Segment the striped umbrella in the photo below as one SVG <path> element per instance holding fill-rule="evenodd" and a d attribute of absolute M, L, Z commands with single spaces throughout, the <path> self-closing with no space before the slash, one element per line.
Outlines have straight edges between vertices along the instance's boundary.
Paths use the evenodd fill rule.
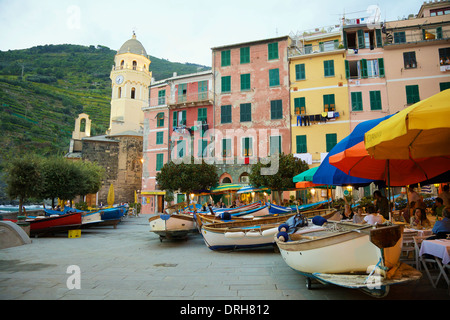
<path fill-rule="evenodd" d="M 255 192 L 260 192 L 270 190 L 266 187 L 262 187 L 258 188 L 250 185 L 251 186 L 246 186 L 239 189 L 237 193 L 238 194 L 248 193 Z"/>
<path fill-rule="evenodd" d="M 242 185 L 236 184 L 223 184 L 221 185 L 211 189 L 210 192 L 213 193 L 223 193 L 231 191 L 236 191 L 242 188 Z"/>

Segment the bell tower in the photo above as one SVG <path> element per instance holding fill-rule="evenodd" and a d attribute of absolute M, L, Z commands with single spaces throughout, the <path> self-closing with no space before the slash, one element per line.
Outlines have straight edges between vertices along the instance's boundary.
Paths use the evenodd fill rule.
<path fill-rule="evenodd" d="M 147 53 L 141 42 L 136 39 L 134 32 L 132 38 L 125 42 L 118 51 L 115 57 L 115 64 L 111 72 L 110 77 L 112 84 L 111 113 L 110 118 L 110 126 L 108 130 L 108 135 L 114 135 L 129 131 L 135 132 L 139 134 L 143 134 L 143 127 L 144 117 L 142 108 L 148 105 L 149 89 L 151 83 L 152 73 L 148 70 L 151 62 Z"/>

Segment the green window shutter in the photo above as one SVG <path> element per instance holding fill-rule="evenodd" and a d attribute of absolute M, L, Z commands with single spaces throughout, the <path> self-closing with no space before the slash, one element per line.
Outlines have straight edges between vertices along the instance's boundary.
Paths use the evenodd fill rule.
<path fill-rule="evenodd" d="M 230 157 L 231 155 L 231 139 L 222 139 L 222 156 L 225 157 Z"/>
<path fill-rule="evenodd" d="M 184 150 L 186 147 L 186 141 L 184 140 L 179 140 L 177 143 L 177 147 L 178 157 L 183 158 L 185 154 L 184 155 Z"/>
<path fill-rule="evenodd" d="M 443 91 L 447 89 L 450 89 L 450 82 L 442 82 L 444 83 L 440 83 L 440 91 Z"/>
<path fill-rule="evenodd" d="M 377 29 L 375 30 L 376 38 L 376 46 L 379 48 L 383 47 L 382 40 L 382 36 L 381 29 Z"/>
<path fill-rule="evenodd" d="M 187 100 L 187 84 L 179 84 L 178 87 L 178 100 L 179 102 L 183 102 Z"/>
<path fill-rule="evenodd" d="M 157 132 L 156 135 L 156 144 L 158 145 L 163 144 L 164 140 L 163 142 L 164 138 L 164 132 Z"/>
<path fill-rule="evenodd" d="M 242 74 L 240 75 L 241 83 L 241 91 L 249 90 L 251 89 L 250 78 L 250 74 Z"/>
<path fill-rule="evenodd" d="M 272 60 L 277 59 L 279 58 L 278 53 L 278 43 L 272 43 L 268 44 L 268 60 Z"/>
<path fill-rule="evenodd" d="M 165 103 L 166 90 L 160 90 L 158 93 L 158 105 L 164 105 Z"/>
<path fill-rule="evenodd" d="M 363 49 L 365 48 L 365 44 L 364 31 L 362 30 L 358 30 L 357 32 L 358 44 L 358 48 Z"/>
<path fill-rule="evenodd" d="M 419 91 L 419 87 L 420 86 L 416 85 L 405 86 L 407 99 L 407 104 L 412 104 L 416 103 L 420 101 Z"/>
<path fill-rule="evenodd" d="M 282 104 L 282 100 L 274 100 L 272 101 L 271 102 L 271 120 L 282 119 L 283 117 Z"/>
<path fill-rule="evenodd" d="M 198 157 L 203 157 L 203 155 L 205 151 L 206 150 L 208 145 L 208 141 L 205 139 L 199 139 L 198 142 Z"/>
<path fill-rule="evenodd" d="M 250 103 L 240 104 L 240 122 L 245 122 L 252 121 L 251 114 L 251 105 Z"/>
<path fill-rule="evenodd" d="M 203 123 L 203 121 L 207 122 L 207 108 L 199 108 L 198 111 L 198 118 L 197 120 Z"/>
<path fill-rule="evenodd" d="M 379 72 L 380 77 L 385 77 L 384 58 L 383 60 L 383 58 L 379 58 L 378 60 Z"/>
<path fill-rule="evenodd" d="M 334 134 L 326 134 L 326 152 L 330 152 L 337 143 L 337 134 L 333 133 Z"/>
<path fill-rule="evenodd" d="M 368 77 L 367 60 L 365 59 L 361 59 L 361 70 L 362 78 L 368 78 Z"/>
<path fill-rule="evenodd" d="M 160 171 L 162 169 L 164 161 L 164 154 L 157 154 L 156 157 L 157 155 L 156 164 L 156 171 Z"/>
<path fill-rule="evenodd" d="M 306 114 L 305 97 L 297 97 L 299 98 L 294 98 L 294 113 L 297 115 L 302 114 Z"/>
<path fill-rule="evenodd" d="M 426 33 L 425 29 L 422 29 L 422 40 L 426 40 Z"/>
<path fill-rule="evenodd" d="M 295 65 L 295 70 L 296 80 L 305 80 L 305 64 L 299 64 Z"/>
<path fill-rule="evenodd" d="M 369 92 L 370 96 L 370 102 L 371 110 L 380 110 L 382 109 L 381 98 L 381 92 L 379 91 L 371 91 Z"/>
<path fill-rule="evenodd" d="M 158 113 L 157 116 L 157 127 L 164 127 L 164 113 Z"/>
<path fill-rule="evenodd" d="M 300 135 L 296 136 L 296 153 L 307 153 L 307 136 L 305 135 Z"/>
<path fill-rule="evenodd" d="M 250 63 L 250 47 L 242 47 L 244 48 L 240 48 L 240 63 L 242 64 L 246 63 Z"/>
<path fill-rule="evenodd" d="M 225 76 L 221 78 L 221 91 L 224 92 L 231 92 L 231 76 Z"/>
<path fill-rule="evenodd" d="M 269 72 L 269 86 L 278 86 L 280 85 L 279 76 L 279 70 L 278 68 L 276 69 L 270 69 Z"/>
<path fill-rule="evenodd" d="M 326 77 L 330 77 L 335 75 L 334 70 L 334 60 L 326 60 L 328 61 L 324 61 L 324 76 Z"/>
<path fill-rule="evenodd" d="M 198 82 L 198 90 L 199 100 L 203 100 L 207 99 L 208 83 L 208 81 L 202 81 Z"/>
<path fill-rule="evenodd" d="M 436 32 L 436 39 L 441 39 L 443 38 L 442 27 L 437 27 Z"/>
<path fill-rule="evenodd" d="M 324 51 L 324 43 L 323 42 L 319 42 L 319 51 L 322 52 Z"/>
<path fill-rule="evenodd" d="M 243 147 L 242 154 L 244 157 L 248 157 L 253 155 L 252 152 L 252 139 L 251 137 L 247 137 L 243 139 Z"/>
<path fill-rule="evenodd" d="M 281 136 L 270 136 L 270 155 L 277 154 L 277 153 L 281 154 Z"/>
<path fill-rule="evenodd" d="M 346 31 L 343 31 L 343 44 L 345 49 L 348 49 L 347 36 L 347 35 Z"/>
<path fill-rule="evenodd" d="M 352 111 L 361 111 L 363 110 L 362 97 L 362 93 L 360 92 L 352 92 L 351 95 Z"/>
<path fill-rule="evenodd" d="M 337 40 L 334 40 L 334 48 L 335 50 L 339 49 L 339 40 L 335 39 Z"/>
<path fill-rule="evenodd" d="M 231 123 L 232 121 L 232 114 L 231 105 L 223 105 L 225 106 L 221 106 L 221 123 L 223 124 L 227 123 Z"/>
<path fill-rule="evenodd" d="M 347 60 L 345 60 L 345 69 L 346 79 L 349 79 L 350 78 L 350 74 L 349 61 Z"/>
<path fill-rule="evenodd" d="M 324 106 L 324 112 L 335 111 L 335 95 L 333 94 L 328 94 L 330 95 L 325 95 L 323 96 Z"/>
<path fill-rule="evenodd" d="M 178 126 L 178 113 L 179 112 L 175 111 L 173 113 L 173 128 L 179 127 Z"/>
<path fill-rule="evenodd" d="M 231 64 L 230 51 L 231 50 L 221 51 L 221 65 L 222 67 L 229 66 Z"/>

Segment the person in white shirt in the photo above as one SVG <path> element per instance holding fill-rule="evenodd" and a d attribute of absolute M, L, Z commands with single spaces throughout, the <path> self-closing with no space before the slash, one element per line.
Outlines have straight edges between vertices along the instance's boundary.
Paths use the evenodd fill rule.
<path fill-rule="evenodd" d="M 373 206 L 369 206 L 368 209 L 368 213 L 364 218 L 364 223 L 371 224 L 369 225 L 381 224 L 385 221 L 384 220 L 383 216 L 375 212 L 375 208 Z"/>

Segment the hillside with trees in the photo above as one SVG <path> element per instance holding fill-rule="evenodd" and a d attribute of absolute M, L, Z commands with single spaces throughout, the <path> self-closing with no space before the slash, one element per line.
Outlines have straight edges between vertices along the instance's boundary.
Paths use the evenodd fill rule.
<path fill-rule="evenodd" d="M 83 112 L 89 114 L 92 121 L 91 135 L 100 135 L 105 133 L 109 126 L 111 91 L 111 82 L 109 78 L 116 52 L 104 46 L 84 46 L 67 44 L 65 45 L 48 45 L 19 50 L 0 51 L 0 201 L 4 200 L 4 183 L 2 175 L 6 159 L 11 159 L 21 154 L 33 153 L 47 157 L 51 155 L 63 155 L 68 152 L 70 141 L 76 118 Z M 154 80 L 160 80 L 171 77 L 175 71 L 179 75 L 194 73 L 211 69 L 209 67 L 188 63 L 176 63 L 150 56 L 152 63 L 150 67 Z"/>

